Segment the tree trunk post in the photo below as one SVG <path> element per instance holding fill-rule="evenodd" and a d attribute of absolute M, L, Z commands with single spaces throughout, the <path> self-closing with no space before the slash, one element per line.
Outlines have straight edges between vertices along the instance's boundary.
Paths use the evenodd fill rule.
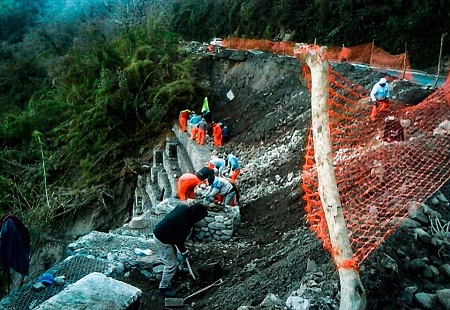
<path fill-rule="evenodd" d="M 403 63 L 404 67 L 403 70 L 403 74 L 402 79 L 405 79 L 407 67 L 407 42 L 405 42 L 405 54 Z"/>
<path fill-rule="evenodd" d="M 372 42 L 370 55 L 369 66 L 372 66 L 372 62 L 374 47 L 375 47 L 374 40 Z"/>
<path fill-rule="evenodd" d="M 445 33 L 441 35 L 440 54 L 439 52 L 438 69 L 436 78 L 434 87 L 435 86 L 436 87 L 438 82 L 441 70 L 441 63 L 443 47 L 444 39 L 447 34 L 448 33 Z"/>
<path fill-rule="evenodd" d="M 340 275 L 341 293 L 340 310 L 365 310 L 366 300 L 365 290 L 360 280 L 359 274 L 353 261 L 353 254 L 348 236 L 348 232 L 343 214 L 334 170 L 331 137 L 329 125 L 328 104 L 329 97 L 328 64 L 326 57 L 326 47 L 302 45 L 297 45 L 293 52 L 305 60 L 311 71 L 311 101 L 312 127 L 314 146 L 314 152 L 319 184 L 318 188 L 328 228 L 330 239 L 334 252 L 333 259 Z"/>

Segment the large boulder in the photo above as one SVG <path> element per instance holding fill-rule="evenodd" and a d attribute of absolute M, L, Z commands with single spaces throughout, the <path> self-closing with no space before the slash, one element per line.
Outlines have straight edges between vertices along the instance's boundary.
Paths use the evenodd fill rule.
<path fill-rule="evenodd" d="M 396 80 L 391 83 L 391 98 L 396 101 L 403 103 L 406 105 L 416 105 L 423 101 L 427 97 L 434 91 L 434 88 L 429 87 L 425 87 L 402 80 Z"/>

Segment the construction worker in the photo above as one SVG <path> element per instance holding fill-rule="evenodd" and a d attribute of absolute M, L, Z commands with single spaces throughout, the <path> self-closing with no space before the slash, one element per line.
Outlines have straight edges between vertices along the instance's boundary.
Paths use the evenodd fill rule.
<path fill-rule="evenodd" d="M 187 123 L 189 118 L 190 112 L 190 110 L 186 109 L 182 111 L 181 111 L 179 116 L 179 120 L 180 128 L 181 132 L 185 132 L 186 131 Z"/>
<path fill-rule="evenodd" d="M 183 200 L 191 199 L 195 198 L 195 188 L 199 185 L 207 180 L 208 184 L 212 184 L 214 180 L 214 170 L 210 168 L 205 166 L 198 171 L 194 174 L 190 173 L 186 173 L 181 176 L 178 180 L 177 187 L 179 200 Z"/>
<path fill-rule="evenodd" d="M 192 126 L 193 126 L 199 123 L 200 122 L 202 117 L 194 112 L 191 115 L 191 116 L 189 120 L 189 124 Z"/>
<path fill-rule="evenodd" d="M 223 170 L 225 169 L 226 165 L 226 161 L 222 158 L 221 158 L 216 155 L 212 155 L 211 158 L 211 159 L 208 164 L 208 167 L 211 169 L 216 168 L 218 171 L 218 176 L 221 177 L 223 176 Z"/>
<path fill-rule="evenodd" d="M 217 195 L 220 195 L 224 202 L 224 206 L 232 206 L 234 203 L 234 199 L 239 200 L 238 193 L 236 186 L 232 183 L 226 179 L 218 176 L 216 176 L 210 188 L 203 198 L 207 201 L 210 201 L 216 198 Z"/>
<path fill-rule="evenodd" d="M 215 177 L 214 170 L 206 166 L 205 166 L 195 173 L 195 174 L 198 178 L 200 180 L 203 182 L 207 180 L 208 184 L 212 184 L 214 180 Z"/>
<path fill-rule="evenodd" d="M 389 104 L 389 88 L 386 78 L 381 78 L 372 88 L 370 93 L 370 97 L 372 102 L 372 109 L 370 117 L 372 121 L 375 121 L 379 111 L 384 111 L 388 110 Z"/>
<path fill-rule="evenodd" d="M 197 140 L 199 128 L 198 123 L 194 125 L 193 125 L 190 130 L 190 139 L 193 140 Z"/>
<path fill-rule="evenodd" d="M 233 182 L 236 182 L 237 178 L 240 173 L 240 167 L 239 162 L 236 156 L 230 153 L 230 154 L 227 155 L 227 167 L 229 167 L 231 171 L 230 178 Z"/>
<path fill-rule="evenodd" d="M 178 198 L 181 200 L 193 199 L 195 196 L 194 191 L 196 186 L 202 183 L 203 181 L 198 178 L 196 174 L 190 173 L 185 173 L 178 179 L 177 188 L 178 194 Z"/>
<path fill-rule="evenodd" d="M 222 132 L 222 142 L 227 142 L 229 141 L 231 137 L 230 134 L 230 130 L 228 126 L 222 124 L 221 126 Z"/>
<path fill-rule="evenodd" d="M 196 140 L 199 145 L 204 145 L 205 136 L 206 136 L 207 127 L 207 123 L 203 117 L 200 122 L 197 125 L 198 129 L 197 134 L 197 138 Z"/>
<path fill-rule="evenodd" d="M 222 146 L 222 130 L 219 123 L 214 123 L 213 126 L 213 130 L 214 146 L 218 147 Z"/>
<path fill-rule="evenodd" d="M 191 206 L 184 203 L 179 202 L 174 209 L 165 216 L 155 227 L 153 231 L 157 255 L 160 261 L 164 264 L 164 268 L 161 280 L 159 284 L 159 292 L 165 297 L 172 298 L 177 296 L 176 290 L 170 287 L 171 281 L 179 266 L 176 248 L 180 251 L 182 261 L 185 261 L 188 255 L 188 250 L 184 244 L 191 231 L 194 224 L 202 220 L 208 215 L 207 208 L 202 204 L 195 204 Z"/>

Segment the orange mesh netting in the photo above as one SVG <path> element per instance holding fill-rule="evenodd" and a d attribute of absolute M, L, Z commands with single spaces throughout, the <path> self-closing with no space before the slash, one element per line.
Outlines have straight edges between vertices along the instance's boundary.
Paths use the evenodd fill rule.
<path fill-rule="evenodd" d="M 445 121 L 450 121 L 450 75 L 443 85 L 421 103 L 415 106 L 407 106 L 403 104 L 392 102 L 387 111 L 380 112 L 376 120 L 370 121 L 371 108 L 368 97 L 369 91 L 330 69 L 328 73 L 329 84 L 329 111 L 334 163 L 337 182 L 344 215 L 354 256 L 353 260 L 344 262 L 343 268 L 357 268 L 365 258 L 417 208 L 450 178 L 450 122 L 444 126 Z M 318 191 L 318 181 L 315 166 L 312 132 L 308 137 L 302 176 L 308 223 L 333 256 L 338 249 L 332 249 L 327 226 Z M 409 61 L 406 54 L 393 56 L 376 47 L 372 43 L 348 48 L 329 48 L 325 57 L 330 60 L 360 62 L 388 68 L 409 68 Z M 292 48 L 296 45 L 292 42 L 277 43 L 263 40 L 232 39 L 223 40 L 228 48 L 253 50 L 254 49 L 295 56 Z M 302 70 L 308 89 L 311 89 L 311 74 L 308 66 L 302 63 Z M 403 131 L 404 141 L 398 142 L 387 142 L 392 132 L 398 133 L 396 139 L 400 136 L 398 131 Z M 385 121 L 386 116 L 394 116 L 394 121 Z"/>
<path fill-rule="evenodd" d="M 355 259 L 358 265 L 416 208 L 442 186 L 450 177 L 450 125 L 442 126 L 443 121 L 450 120 L 450 76 L 444 85 L 418 105 L 410 107 L 400 104 L 393 103 L 389 110 L 380 114 L 375 122 L 369 121 L 371 107 L 367 102 L 367 90 L 353 83 L 337 73 L 329 70 L 330 89 L 329 108 L 330 124 L 336 177 L 343 210 Z M 333 255 L 335 251 L 331 245 L 327 230 L 327 226 L 317 189 L 318 185 L 317 174 L 315 170 L 313 142 L 311 133 L 308 139 L 302 176 L 305 195 L 307 218 L 312 228 L 323 241 L 325 246 Z M 394 116 L 403 127 L 405 142 L 383 142 L 386 116 Z"/>
<path fill-rule="evenodd" d="M 223 40 L 224 46 L 229 48 L 243 50 L 256 50 L 272 52 L 279 54 L 289 55 L 294 56 L 293 50 L 295 43 L 290 41 L 276 42 L 271 41 L 267 40 L 249 39 L 239 38 L 228 38 Z"/>
<path fill-rule="evenodd" d="M 329 61 L 346 61 L 354 63 L 360 63 L 369 64 L 370 66 L 391 68 L 403 70 L 404 69 L 410 69 L 410 65 L 407 53 L 403 53 L 398 55 L 392 55 L 371 43 L 350 47 L 330 47 L 327 52 Z"/>
<path fill-rule="evenodd" d="M 346 61 L 354 63 L 358 63 L 367 64 L 371 66 L 386 68 L 391 68 L 401 70 L 410 70 L 410 63 L 407 53 L 403 53 L 398 55 L 392 55 L 371 43 L 351 47 L 329 47 L 327 53 L 328 60 L 338 62 Z M 229 48 L 238 49 L 255 50 L 268 51 L 281 54 L 294 56 L 293 49 L 295 42 L 288 41 L 278 42 L 273 42 L 268 40 L 264 40 L 237 38 L 228 38 L 223 41 L 225 46 Z"/>

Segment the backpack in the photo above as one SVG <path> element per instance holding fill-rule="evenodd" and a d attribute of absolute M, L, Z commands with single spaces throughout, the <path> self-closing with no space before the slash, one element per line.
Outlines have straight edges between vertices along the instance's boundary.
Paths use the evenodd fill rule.
<path fill-rule="evenodd" d="M 8 276 L 8 292 L 10 283 L 9 274 L 9 270 L 10 268 L 22 275 L 20 286 L 23 286 L 24 278 L 29 274 L 30 252 L 30 247 L 31 243 L 29 230 L 16 216 L 9 214 L 4 216 L 3 216 L 0 222 L 1 226 L 0 233 L 0 260 L 1 264 L 6 271 Z"/>

